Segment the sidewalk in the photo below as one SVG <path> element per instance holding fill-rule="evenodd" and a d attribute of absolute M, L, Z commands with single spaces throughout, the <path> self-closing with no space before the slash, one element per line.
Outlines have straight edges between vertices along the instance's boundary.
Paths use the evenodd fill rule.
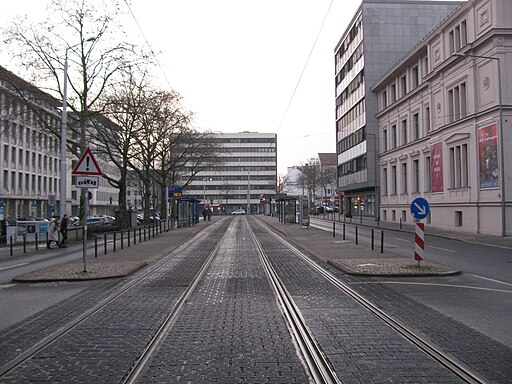
<path fill-rule="evenodd" d="M 301 250 L 320 260 L 328 263 L 348 274 L 370 276 L 440 276 L 458 274 L 460 270 L 422 260 L 420 265 L 411 257 L 405 258 L 387 250 L 381 254 L 378 245 L 374 251 L 367 245 L 356 245 L 351 241 L 344 241 L 339 237 L 332 237 L 332 233 L 314 228 L 302 228 L 297 224 L 281 224 L 276 217 L 256 215 L 255 218 L 271 226 L 289 242 Z M 51 267 L 16 277 L 14 281 L 23 282 L 71 281 L 111 278 L 126 276 L 147 265 L 162 256 L 171 252 L 216 220 L 231 219 L 228 217 L 213 217 L 211 222 L 200 221 L 198 225 L 189 228 L 173 229 L 168 232 L 164 232 L 142 243 L 119 249 L 114 253 L 110 249 L 108 255 L 103 255 L 103 248 L 96 259 L 93 251 L 89 247 L 87 261 L 87 272 L 83 272 L 83 263 L 74 263 Z M 473 243 L 488 244 L 512 249 L 512 239 L 485 235 L 465 234 L 442 231 L 427 230 L 427 234 L 456 239 Z M 49 250 L 44 249 L 37 252 L 63 252 L 82 253 L 82 242 L 70 244 L 69 248 Z M 413 232 L 414 226 L 403 226 L 403 231 Z M 380 229 L 386 229 L 381 224 Z"/>

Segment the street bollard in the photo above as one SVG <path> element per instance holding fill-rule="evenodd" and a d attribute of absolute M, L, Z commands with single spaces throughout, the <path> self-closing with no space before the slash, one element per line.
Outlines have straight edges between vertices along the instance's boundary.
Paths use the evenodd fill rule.
<path fill-rule="evenodd" d="M 139 243 L 143 242 L 142 241 L 141 232 L 141 227 L 139 227 Z"/>
<path fill-rule="evenodd" d="M 382 229 L 381 234 L 381 253 L 383 253 L 384 245 L 384 232 Z"/>
<path fill-rule="evenodd" d="M 116 233 L 114 230 L 113 235 L 113 252 L 116 252 Z"/>
<path fill-rule="evenodd" d="M 402 218 L 400 218 L 399 221 L 399 227 L 401 231 L 402 229 Z"/>
<path fill-rule="evenodd" d="M 371 249 L 374 250 L 374 230 L 372 227 L 371 232 Z"/>
<path fill-rule="evenodd" d="M 346 225 L 347 224 L 343 223 L 343 240 L 347 239 L 346 238 Z"/>
<path fill-rule="evenodd" d="M 336 223 L 334 221 L 333 224 L 333 233 L 332 231 L 333 235 L 333 239 L 335 236 L 335 227 Z"/>
<path fill-rule="evenodd" d="M 23 235 L 23 253 L 26 253 L 26 235 Z"/>
<path fill-rule="evenodd" d="M 13 256 L 13 239 L 11 234 L 9 243 L 10 245 L 10 256 Z"/>
<path fill-rule="evenodd" d="M 358 228 L 356 225 L 355 230 L 355 243 L 357 246 L 358 242 Z"/>
<path fill-rule="evenodd" d="M 133 244 L 136 245 L 136 228 L 134 228 L 133 231 Z"/>
<path fill-rule="evenodd" d="M 97 237 L 96 235 L 94 239 L 95 241 L 95 258 L 99 257 L 98 256 L 98 250 L 97 248 L 98 244 Z"/>
<path fill-rule="evenodd" d="M 121 236 L 121 250 L 124 249 L 124 240 L 123 235 L 123 231 L 122 229 L 120 234 Z"/>
<path fill-rule="evenodd" d="M 38 248 L 38 234 L 36 231 L 35 236 L 35 249 L 37 252 Z"/>
<path fill-rule="evenodd" d="M 104 255 L 108 254 L 107 253 L 107 235 L 108 234 L 104 233 Z"/>
<path fill-rule="evenodd" d="M 129 248 L 131 246 L 130 241 L 131 241 L 130 238 L 130 231 L 128 228 L 127 233 L 127 243 Z"/>
<path fill-rule="evenodd" d="M 146 226 L 144 226 L 144 241 L 146 241 L 147 240 L 146 235 Z"/>

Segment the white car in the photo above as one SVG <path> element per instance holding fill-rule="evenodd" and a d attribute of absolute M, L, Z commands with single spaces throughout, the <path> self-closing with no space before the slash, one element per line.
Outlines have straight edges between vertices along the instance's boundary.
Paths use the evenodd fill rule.
<path fill-rule="evenodd" d="M 245 210 L 240 208 L 241 209 L 238 209 L 232 212 L 231 214 L 234 215 L 244 215 L 246 213 Z"/>

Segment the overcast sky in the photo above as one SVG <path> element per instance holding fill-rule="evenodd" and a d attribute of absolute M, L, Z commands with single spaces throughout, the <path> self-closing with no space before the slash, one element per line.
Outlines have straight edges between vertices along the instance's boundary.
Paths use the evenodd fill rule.
<path fill-rule="evenodd" d="M 224 132 L 274 132 L 278 134 L 278 172 L 285 173 L 287 167 L 303 163 L 320 152 L 335 152 L 334 91 L 334 48 L 359 5 L 359 1 L 333 0 L 328 14 L 330 0 L 131 0 L 131 9 L 153 50 L 160 53 L 158 59 L 171 87 L 184 97 L 184 106 L 196 113 L 196 125 L 201 128 Z M 47 0 L 3 1 L 0 21 L 4 26 L 13 16 L 43 10 Z M 299 79 L 326 14 L 327 18 L 300 83 Z M 126 22 L 126 29 L 140 38 L 139 30 L 133 18 L 129 17 Z M 169 87 L 160 72 L 154 75 L 162 79 L 161 87 Z M 15 72 L 15 63 L 0 63 Z M 122 0 L 121 6 L 128 7 Z M 298 88 L 291 98 L 298 83 Z"/>

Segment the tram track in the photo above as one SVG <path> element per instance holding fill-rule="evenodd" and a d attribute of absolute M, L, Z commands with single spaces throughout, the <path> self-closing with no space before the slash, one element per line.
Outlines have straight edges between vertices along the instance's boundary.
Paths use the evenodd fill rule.
<path fill-rule="evenodd" d="M 472 370 L 467 367 L 450 354 L 443 351 L 438 346 L 431 342 L 415 331 L 381 309 L 331 273 L 318 264 L 298 249 L 262 223 L 258 223 L 263 229 L 275 239 L 308 265 L 330 283 L 361 305 L 411 343 L 417 348 L 432 358 L 466 383 L 477 384 L 487 383 L 488 381 Z"/>
<path fill-rule="evenodd" d="M 289 327 L 299 347 L 307 367 L 315 382 L 328 384 L 341 382 L 332 369 L 322 352 L 321 348 L 307 327 L 306 323 L 301 314 L 280 278 L 268 258 L 266 253 L 251 227 L 248 225 L 253 240 L 256 244 L 259 256 L 263 266 L 276 293 L 277 298 L 281 305 L 282 311 L 287 321 Z"/>
<path fill-rule="evenodd" d="M 81 324 L 87 321 L 121 297 L 143 283 L 150 276 L 159 270 L 166 267 L 176 256 L 197 244 L 206 237 L 221 227 L 221 223 L 215 223 L 194 237 L 184 243 L 167 255 L 163 256 L 161 260 L 150 266 L 134 278 L 129 280 L 121 287 L 97 304 L 81 313 L 81 314 L 58 329 L 35 343 L 30 347 L 21 352 L 14 358 L 0 366 L 0 380 L 6 374 L 20 366 L 38 353 L 57 341 L 65 335 L 71 332 Z M 222 242 L 223 235 L 216 242 L 213 250 L 199 271 L 200 275 L 207 267 L 207 265 L 215 251 Z M 188 292 L 192 291 L 198 278 L 196 277 L 187 289 L 183 297 L 178 300 L 177 307 L 181 306 Z M 151 347 L 147 347 L 142 354 L 139 360 L 143 360 L 144 356 L 152 351 Z M 169 321 L 172 315 L 167 317 L 164 323 Z M 150 344 L 154 343 L 153 338 Z M 172 311 L 176 313 L 176 309 Z"/>

